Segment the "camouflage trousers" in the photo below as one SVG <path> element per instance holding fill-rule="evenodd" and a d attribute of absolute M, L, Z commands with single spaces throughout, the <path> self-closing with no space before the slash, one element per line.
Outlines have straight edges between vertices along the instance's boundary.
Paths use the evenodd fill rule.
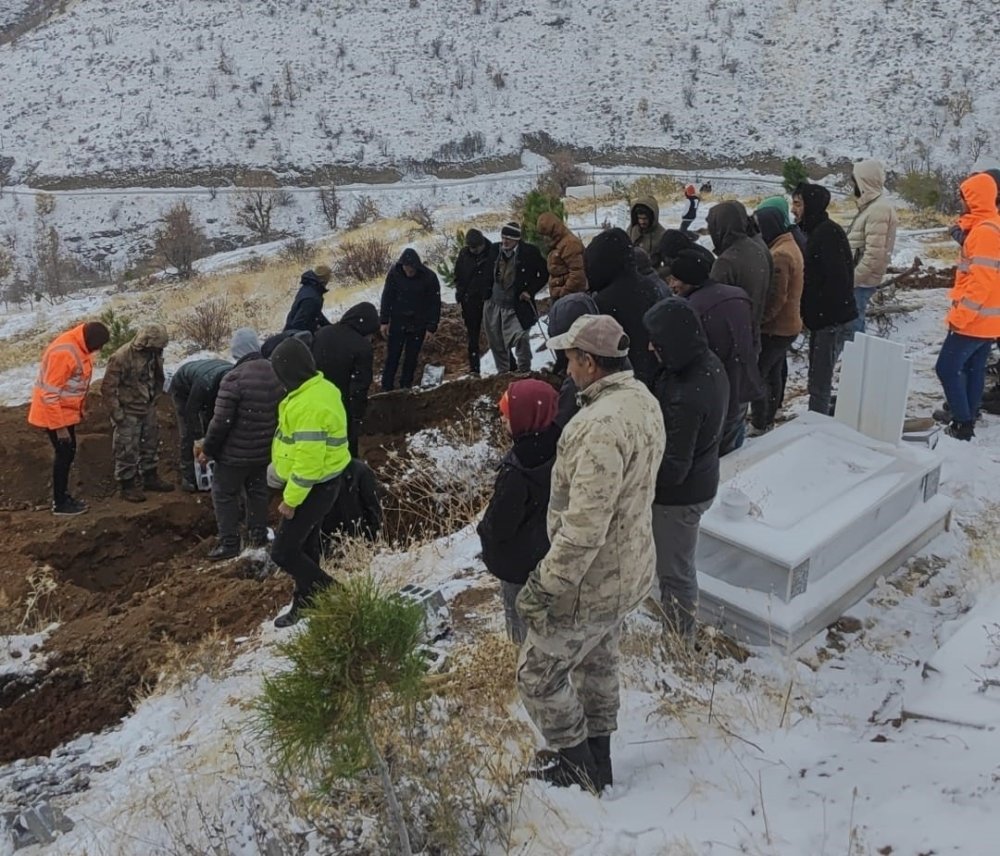
<path fill-rule="evenodd" d="M 114 427 L 112 449 L 114 464 L 114 478 L 119 481 L 131 480 L 157 468 L 158 460 L 158 423 L 155 408 L 151 407 L 144 416 L 126 414 Z"/>
<path fill-rule="evenodd" d="M 574 746 L 591 737 L 607 735 L 616 730 L 619 704 L 618 651 L 621 622 L 621 618 L 609 622 L 567 626 L 554 626 L 543 636 L 530 629 L 520 654 L 517 672 L 517 685 L 525 708 L 551 748 L 557 750 Z"/>

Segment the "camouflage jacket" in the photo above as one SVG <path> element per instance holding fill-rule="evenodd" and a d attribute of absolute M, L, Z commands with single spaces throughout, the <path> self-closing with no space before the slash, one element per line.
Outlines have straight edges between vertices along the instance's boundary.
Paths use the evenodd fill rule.
<path fill-rule="evenodd" d="M 168 340 L 163 326 L 154 324 L 141 329 L 130 343 L 123 345 L 110 357 L 101 387 L 101 394 L 114 421 L 124 415 L 143 416 L 148 410 L 164 387 L 164 372 L 162 350 Z"/>
<path fill-rule="evenodd" d="M 545 636 L 547 629 L 566 623 L 602 622 L 623 617 L 647 595 L 654 579 L 655 554 L 652 530 L 652 510 L 656 476 L 665 447 L 665 432 L 660 407 L 647 388 L 628 371 L 608 375 L 579 394 L 581 409 L 567 425 L 559 441 L 547 520 L 551 549 L 529 577 L 516 605 L 532 630 Z"/>

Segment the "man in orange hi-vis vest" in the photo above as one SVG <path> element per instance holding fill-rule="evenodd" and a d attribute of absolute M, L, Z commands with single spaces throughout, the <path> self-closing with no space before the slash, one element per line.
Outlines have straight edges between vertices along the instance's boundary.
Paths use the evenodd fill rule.
<path fill-rule="evenodd" d="M 948 333 L 937 360 L 936 369 L 948 403 L 952 421 L 947 432 L 958 439 L 971 440 L 983 392 L 986 366 L 993 342 L 1000 336 L 1000 214 L 997 207 L 998 187 L 994 178 L 985 172 L 968 177 L 959 187 L 965 213 L 957 224 L 966 234 L 953 288 L 950 293 L 951 307 L 947 315 Z"/>
<path fill-rule="evenodd" d="M 87 511 L 87 505 L 68 494 L 69 473 L 76 451 L 75 426 L 82 421 L 86 397 L 92 376 L 93 354 L 101 349 L 109 340 L 109 332 L 103 323 L 89 322 L 73 328 L 57 337 L 45 350 L 34 387 L 27 421 L 32 425 L 46 430 L 55 452 L 53 471 L 53 497 L 52 512 L 56 515 L 75 515 Z"/>

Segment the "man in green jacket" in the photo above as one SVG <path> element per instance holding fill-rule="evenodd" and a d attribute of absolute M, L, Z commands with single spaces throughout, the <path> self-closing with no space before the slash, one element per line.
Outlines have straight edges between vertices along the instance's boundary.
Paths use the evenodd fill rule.
<path fill-rule="evenodd" d="M 279 344 L 270 358 L 276 375 L 288 393 L 278 406 L 278 426 L 272 444 L 272 465 L 277 481 L 284 485 L 279 511 L 283 518 L 272 545 L 271 559 L 296 581 L 291 608 L 274 620 L 278 628 L 290 626 L 299 620 L 301 611 L 315 592 L 335 582 L 321 569 L 321 524 L 336 501 L 341 484 L 340 476 L 350 463 L 347 433 L 347 418 L 339 390 L 317 371 L 312 353 L 304 343 L 292 337 Z"/>

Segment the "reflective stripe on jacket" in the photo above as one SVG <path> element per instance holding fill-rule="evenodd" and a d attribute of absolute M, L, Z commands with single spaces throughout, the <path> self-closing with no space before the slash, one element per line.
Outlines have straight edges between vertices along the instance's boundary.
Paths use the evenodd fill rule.
<path fill-rule="evenodd" d="M 963 228 L 971 227 L 963 244 L 960 262 L 956 270 L 955 284 L 950 293 L 951 308 L 947 316 L 948 325 L 957 333 L 976 338 L 1000 338 L 1000 216 L 997 211 L 995 182 L 988 175 L 980 174 L 967 179 L 961 186 L 963 196 L 971 212 L 962 218 Z"/>
<path fill-rule="evenodd" d="M 54 430 L 78 424 L 82 421 L 85 400 L 92 376 L 93 362 L 84 340 L 84 325 L 82 324 L 58 336 L 45 350 L 34 386 L 27 421 L 34 426 Z"/>
<path fill-rule="evenodd" d="M 323 483 L 339 475 L 349 464 L 351 459 L 347 439 L 347 419 L 339 390 L 318 372 L 315 376 L 287 395 L 278 406 L 278 427 L 272 442 L 271 454 L 274 467 L 279 477 L 286 482 L 282 498 L 286 504 L 294 509 L 304 501 L 313 485 Z"/>

